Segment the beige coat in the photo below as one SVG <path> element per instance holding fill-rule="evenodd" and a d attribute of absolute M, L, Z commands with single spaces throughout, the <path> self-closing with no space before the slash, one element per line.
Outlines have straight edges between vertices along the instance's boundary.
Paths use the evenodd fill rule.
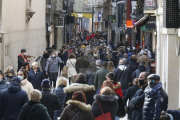
<path fill-rule="evenodd" d="M 34 89 L 31 83 L 26 79 L 25 79 L 21 81 L 21 86 L 22 90 L 26 91 L 27 94 L 30 101 L 30 94 Z"/>
<path fill-rule="evenodd" d="M 141 60 L 142 61 L 146 62 L 145 63 L 145 67 L 147 68 L 149 64 L 149 57 L 145 55 L 143 55 L 139 57 L 137 61 L 140 65 Z"/>

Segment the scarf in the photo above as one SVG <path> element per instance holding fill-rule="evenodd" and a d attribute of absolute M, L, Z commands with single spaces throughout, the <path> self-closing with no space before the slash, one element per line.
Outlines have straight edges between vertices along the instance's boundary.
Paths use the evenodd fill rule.
<path fill-rule="evenodd" d="M 29 64 L 25 66 L 25 70 L 28 71 L 30 70 Z M 24 62 L 28 62 L 28 59 L 23 57 L 20 53 L 20 55 L 18 55 L 24 59 Z"/>

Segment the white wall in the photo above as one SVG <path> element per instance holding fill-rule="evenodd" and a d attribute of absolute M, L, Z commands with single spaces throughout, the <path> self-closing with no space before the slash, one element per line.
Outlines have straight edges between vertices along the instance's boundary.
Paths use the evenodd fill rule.
<path fill-rule="evenodd" d="M 8 32 L 4 36 L 5 46 L 9 44 L 9 55 L 4 56 L 4 63 L 5 67 L 12 65 L 15 69 L 16 71 L 17 67 L 17 57 L 20 53 L 20 51 L 23 47 L 27 50 L 27 54 L 32 55 L 38 56 L 42 54 L 45 49 L 45 4 L 45 0 L 32 0 L 31 7 L 34 12 L 36 12 L 30 20 L 28 23 L 26 20 L 26 0 L 3 0 L 2 3 L 3 3 L 2 10 L 2 23 L 4 27 L 4 31 Z"/>

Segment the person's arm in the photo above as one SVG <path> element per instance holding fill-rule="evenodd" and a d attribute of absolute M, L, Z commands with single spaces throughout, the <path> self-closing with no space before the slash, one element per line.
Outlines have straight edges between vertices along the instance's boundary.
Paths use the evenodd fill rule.
<path fill-rule="evenodd" d="M 40 63 L 40 64 L 43 70 L 44 62 L 45 62 L 44 57 L 42 57 Z"/>
<path fill-rule="evenodd" d="M 95 89 L 96 91 L 98 87 L 98 73 L 97 71 L 94 79 L 94 83 Z"/>
<path fill-rule="evenodd" d="M 126 93 L 123 97 L 123 102 L 126 103 L 127 103 L 127 101 L 129 98 L 129 88 Z"/>
<path fill-rule="evenodd" d="M 27 92 L 24 97 L 23 104 L 23 105 L 29 101 L 28 99 Z"/>
<path fill-rule="evenodd" d="M 61 109 L 61 105 L 56 95 L 55 96 L 55 106 L 56 104 L 55 110 L 57 110 Z"/>
<path fill-rule="evenodd" d="M 58 57 L 58 62 L 61 63 L 62 63 L 62 61 L 60 57 Z"/>
<path fill-rule="evenodd" d="M 46 63 L 46 65 L 45 70 L 47 74 L 48 70 L 48 67 L 51 67 L 49 65 L 51 61 L 50 60 L 49 58 Z"/>
<path fill-rule="evenodd" d="M 64 109 L 67 105 L 66 103 L 69 99 L 69 98 L 66 92 L 65 97 L 63 101 L 64 107 Z"/>
<path fill-rule="evenodd" d="M 162 95 L 161 100 L 161 107 L 163 111 L 167 111 L 168 105 L 168 97 L 164 89 L 162 87 L 161 92 L 161 97 Z"/>
<path fill-rule="evenodd" d="M 60 120 L 67 120 L 67 116 L 66 112 L 68 112 L 67 109 L 68 105 L 67 107 L 65 107 L 60 117 Z"/>
<path fill-rule="evenodd" d="M 24 60 L 20 58 L 18 58 L 18 63 L 19 63 L 23 66 L 30 64 L 28 62 L 24 62 Z"/>
<path fill-rule="evenodd" d="M 27 112 L 29 112 L 25 109 L 25 105 L 24 105 L 21 110 L 17 120 L 25 120 L 26 118 Z"/>
<path fill-rule="evenodd" d="M 119 96 L 118 105 L 118 110 L 120 113 L 120 117 L 124 117 L 126 114 L 125 110 L 124 105 L 123 99 L 120 97 Z"/>

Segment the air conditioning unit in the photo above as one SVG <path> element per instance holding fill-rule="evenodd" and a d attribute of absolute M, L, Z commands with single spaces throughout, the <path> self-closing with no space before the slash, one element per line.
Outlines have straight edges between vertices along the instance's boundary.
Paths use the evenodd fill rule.
<path fill-rule="evenodd" d="M 163 26 L 166 28 L 179 28 L 180 26 L 180 16 L 179 1 L 177 0 L 163 0 Z"/>

